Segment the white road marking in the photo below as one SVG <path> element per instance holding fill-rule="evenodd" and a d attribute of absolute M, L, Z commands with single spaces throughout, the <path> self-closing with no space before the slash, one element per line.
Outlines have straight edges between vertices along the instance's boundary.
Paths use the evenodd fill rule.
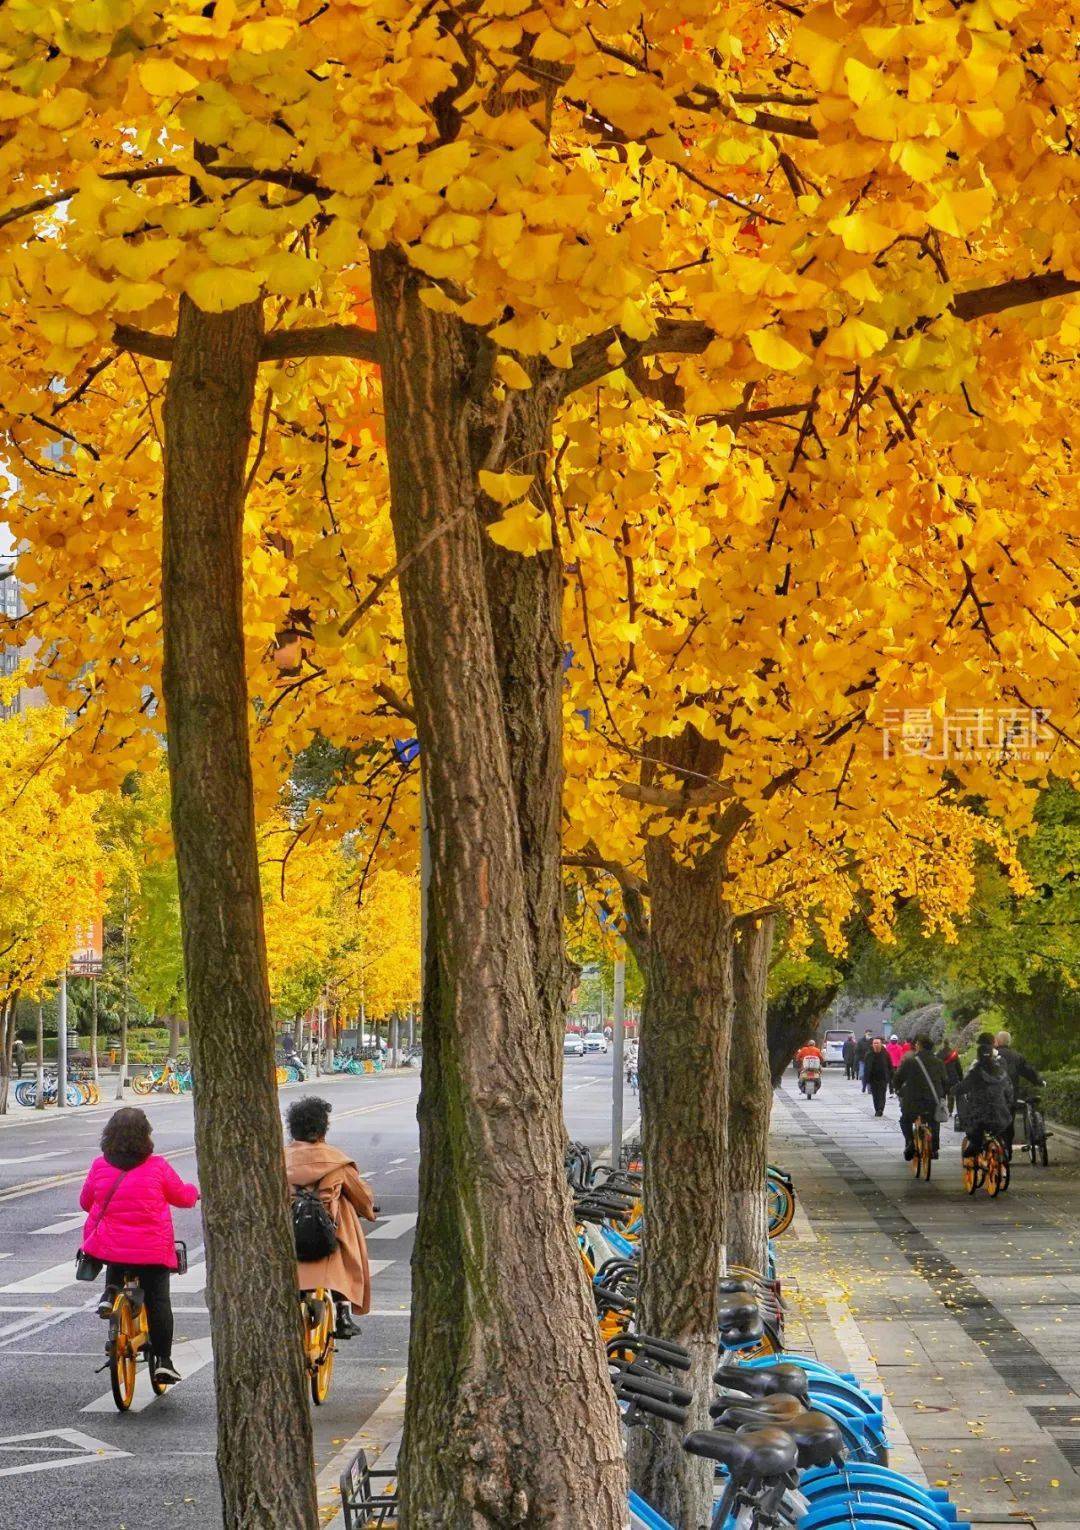
<path fill-rule="evenodd" d="M 890 1440 L 890 1464 L 925 1487 L 928 1482 L 926 1474 L 885 1388 L 873 1356 L 847 1301 L 837 1287 L 823 1290 L 826 1312 L 839 1344 L 851 1367 L 851 1371 L 862 1385 L 871 1387 L 882 1394 L 884 1416 Z"/>
<path fill-rule="evenodd" d="M 212 1361 L 212 1344 L 209 1338 L 175 1343 L 173 1350 L 173 1361 L 185 1381 Z M 145 1364 L 140 1364 L 137 1369 L 135 1391 L 130 1412 L 140 1412 L 157 1400 L 150 1383 L 149 1371 Z M 115 1413 L 115 1405 L 111 1390 L 86 1406 L 80 1411 L 94 1413 Z"/>
<path fill-rule="evenodd" d="M 44 1159 L 54 1158 L 58 1156 L 66 1156 L 68 1148 L 46 1152 L 40 1152 L 11 1157 L 0 1157 L 0 1167 L 15 1165 L 30 1162 L 37 1162 Z"/>
<path fill-rule="evenodd" d="M 72 1232 L 82 1227 L 85 1221 L 85 1214 L 80 1212 L 32 1231 L 30 1235 L 37 1236 L 63 1234 Z"/>
<path fill-rule="evenodd" d="M 369 1262 L 369 1273 L 373 1276 L 382 1272 L 391 1266 L 395 1261 L 391 1260 L 380 1260 L 376 1259 Z"/>
<path fill-rule="evenodd" d="M 206 1283 L 207 1273 L 205 1260 L 200 1260 L 190 1264 L 187 1274 L 181 1276 L 174 1274 L 170 1283 L 171 1292 L 187 1293 L 194 1294 L 204 1289 Z"/>
<path fill-rule="evenodd" d="M 382 1220 L 376 1228 L 367 1234 L 368 1241 L 377 1240 L 392 1240 L 402 1236 L 416 1226 L 417 1218 L 417 1213 L 407 1213 L 388 1216 Z"/>
<path fill-rule="evenodd" d="M 38 1460 L 15 1466 L 0 1468 L 0 1477 L 58 1469 L 70 1466 L 126 1457 L 131 1454 L 77 1430 L 63 1428 L 0 1438 L 0 1449 L 6 1453 L 63 1453 L 58 1459 Z M 38 1443 L 50 1440 L 64 1442 L 54 1446 Z"/>
<path fill-rule="evenodd" d="M 57 1293 L 76 1283 L 74 1255 L 61 1262 L 22 1279 L 0 1286 L 0 1294 L 52 1294 Z"/>
<path fill-rule="evenodd" d="M 396 1166 L 404 1164 L 408 1161 L 406 1157 L 399 1157 L 390 1161 L 391 1166 Z"/>

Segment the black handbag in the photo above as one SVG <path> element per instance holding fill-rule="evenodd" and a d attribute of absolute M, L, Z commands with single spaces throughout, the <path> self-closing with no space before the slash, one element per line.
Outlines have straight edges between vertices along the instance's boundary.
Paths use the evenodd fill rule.
<path fill-rule="evenodd" d="M 186 1242 L 182 1240 L 175 1240 L 175 1251 L 177 1262 L 176 1275 L 187 1275 L 189 1266 L 187 1248 Z"/>
<path fill-rule="evenodd" d="M 104 1267 L 105 1261 L 88 1253 L 80 1246 L 75 1257 L 75 1277 L 77 1281 L 92 1282 L 96 1280 Z M 99 1228 L 114 1194 L 120 1183 L 126 1176 L 128 1170 L 122 1170 L 111 1186 L 106 1196 L 94 1227 L 94 1232 Z"/>

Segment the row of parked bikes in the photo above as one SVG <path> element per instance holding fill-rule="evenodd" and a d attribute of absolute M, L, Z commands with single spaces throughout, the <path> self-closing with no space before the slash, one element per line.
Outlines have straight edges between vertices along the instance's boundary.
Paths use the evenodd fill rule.
<path fill-rule="evenodd" d="M 72 1107 L 98 1103 L 100 1099 L 100 1089 L 91 1076 L 80 1071 L 68 1071 L 65 1095 L 66 1105 Z M 17 1081 L 14 1087 L 14 1098 L 20 1106 L 35 1108 L 39 1101 L 37 1077 Z M 43 1074 L 42 1099 L 45 1106 L 57 1105 L 59 1098 L 59 1079 L 55 1071 L 48 1071 Z"/>
<path fill-rule="evenodd" d="M 731 1269 L 720 1285 L 711 1428 L 689 1430 L 682 1441 L 684 1451 L 713 1463 L 715 1480 L 710 1530 L 936 1530 L 967 1530 L 945 1490 L 926 1488 L 890 1467 L 882 1394 L 810 1356 L 784 1348 L 784 1304 L 774 1245 L 796 1215 L 793 1179 L 780 1166 L 769 1166 L 766 1185 L 771 1223 L 766 1270 Z M 636 1311 L 643 1229 L 641 1148 L 625 1150 L 619 1167 L 594 1164 L 587 1146 L 573 1142 L 566 1152 L 566 1172 L 573 1196 L 577 1248 L 592 1285 L 598 1323 L 606 1345 L 610 1378 L 621 1412 L 625 1441 L 632 1429 L 687 1425 L 694 1400 L 684 1383 L 691 1368 L 691 1354 L 676 1342 L 638 1330 Z M 358 1530 L 397 1524 L 392 1473 L 371 1471 L 361 1455 L 342 1476 L 341 1489 L 351 1525 Z M 631 1530 L 675 1530 L 665 1517 L 636 1493 L 629 1494 Z"/>

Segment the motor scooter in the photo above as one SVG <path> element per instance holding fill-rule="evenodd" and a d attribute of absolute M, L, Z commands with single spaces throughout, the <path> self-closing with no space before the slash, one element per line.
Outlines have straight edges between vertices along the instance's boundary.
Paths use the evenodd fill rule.
<path fill-rule="evenodd" d="M 812 1099 L 820 1087 L 821 1083 L 821 1059 L 811 1055 L 802 1059 L 800 1064 L 798 1084 L 801 1091 L 807 1099 Z"/>

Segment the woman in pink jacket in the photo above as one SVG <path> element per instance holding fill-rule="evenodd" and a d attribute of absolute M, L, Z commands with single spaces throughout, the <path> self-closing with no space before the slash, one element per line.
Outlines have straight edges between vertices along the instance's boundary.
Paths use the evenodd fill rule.
<path fill-rule="evenodd" d="M 128 1274 L 136 1276 L 146 1300 L 153 1377 L 158 1386 L 171 1385 L 181 1379 L 172 1362 L 173 1318 L 169 1294 L 170 1273 L 178 1268 L 170 1207 L 192 1208 L 200 1198 L 197 1186 L 183 1182 L 165 1158 L 154 1154 L 149 1120 L 140 1108 L 124 1107 L 112 1114 L 101 1137 L 102 1155 L 93 1161 L 79 1197 L 81 1208 L 88 1213 L 81 1246 L 85 1252 L 106 1262 L 106 1287 L 97 1312 L 106 1319 L 111 1313 L 114 1298 Z"/>

